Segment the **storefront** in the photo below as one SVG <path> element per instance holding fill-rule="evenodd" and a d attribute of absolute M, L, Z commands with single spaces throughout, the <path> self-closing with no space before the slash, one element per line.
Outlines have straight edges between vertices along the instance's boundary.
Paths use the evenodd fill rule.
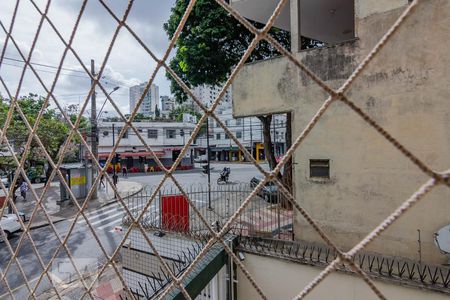
<path fill-rule="evenodd" d="M 156 162 L 155 157 L 156 156 L 166 168 L 170 168 L 179 156 L 182 148 L 164 148 L 164 150 L 149 152 L 139 151 L 141 152 L 116 152 L 120 154 L 120 158 L 116 164 L 116 171 L 121 171 L 123 167 L 126 167 L 129 172 L 133 173 L 149 171 L 160 171 L 161 169 Z M 188 152 L 179 165 L 179 169 L 187 169 L 192 168 L 193 162 L 192 162 L 190 150 Z M 110 153 L 99 153 L 99 160 L 101 165 L 104 166 L 108 157 L 109 157 Z M 113 166 L 111 162 L 107 168 L 108 172 L 113 172 Z"/>

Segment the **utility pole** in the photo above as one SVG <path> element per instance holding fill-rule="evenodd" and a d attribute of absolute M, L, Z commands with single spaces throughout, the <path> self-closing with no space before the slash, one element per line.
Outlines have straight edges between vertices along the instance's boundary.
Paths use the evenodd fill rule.
<path fill-rule="evenodd" d="M 118 158 L 117 152 L 112 160 L 113 162 L 113 183 L 116 188 L 117 186 L 118 180 L 118 176 L 116 173 L 116 165 Z M 115 125 L 113 122 L 112 127 L 112 146 L 114 149 L 115 143 Z M 114 193 L 114 197 L 117 198 L 117 194 L 115 190 Z"/>
<path fill-rule="evenodd" d="M 254 159 L 253 143 L 252 128 L 252 117 L 250 117 L 250 138 L 251 154 Z"/>
<path fill-rule="evenodd" d="M 94 160 L 98 159 L 98 145 L 97 122 L 96 99 L 95 85 L 91 97 L 91 149 L 93 157 L 91 159 L 92 163 L 91 168 L 92 173 L 91 174 L 91 183 L 93 186 L 97 173 L 97 169 L 94 165 Z M 94 79 L 96 75 L 95 72 L 95 63 L 93 59 L 91 59 L 91 74 Z M 92 195 L 92 199 L 97 199 L 97 188 L 95 187 Z M 91 85 L 94 85 L 95 81 L 91 78 Z"/>
<path fill-rule="evenodd" d="M 208 209 L 211 210 L 212 210 L 211 201 L 211 186 L 210 161 L 210 153 L 209 134 L 209 116 L 208 116 L 206 121 L 207 129 L 207 168 L 208 174 L 207 172 L 208 178 Z"/>

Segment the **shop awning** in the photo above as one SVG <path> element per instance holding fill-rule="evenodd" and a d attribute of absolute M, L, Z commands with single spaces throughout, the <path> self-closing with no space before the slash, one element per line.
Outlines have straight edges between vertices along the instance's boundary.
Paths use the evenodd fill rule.
<path fill-rule="evenodd" d="M 125 157 L 153 157 L 153 156 L 152 152 L 121 152 L 123 153 L 119 153 L 122 158 Z M 161 157 L 166 153 L 163 151 L 154 151 L 154 153 L 157 157 Z M 107 157 L 111 154 L 109 153 L 99 153 L 99 158 L 109 158 Z"/>

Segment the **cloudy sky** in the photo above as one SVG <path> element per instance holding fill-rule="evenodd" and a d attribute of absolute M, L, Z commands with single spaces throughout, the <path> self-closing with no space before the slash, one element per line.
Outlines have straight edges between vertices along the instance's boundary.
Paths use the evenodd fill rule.
<path fill-rule="evenodd" d="M 157 65 L 126 29 L 122 28 L 116 41 L 106 67 L 102 82 L 108 91 L 117 86 L 121 87 L 111 95 L 124 113 L 129 113 L 129 86 L 148 80 Z M 91 59 L 95 59 L 97 71 L 99 69 L 116 28 L 117 23 L 105 9 L 98 0 L 89 0 L 74 40 L 73 47 L 85 65 L 89 68 Z M 127 22 L 136 33 L 158 57 L 162 57 L 168 45 L 168 39 L 162 27 L 169 17 L 171 8 L 175 0 L 135 0 Z M 31 60 L 47 87 L 49 89 L 57 71 L 53 67 L 59 65 L 65 46 L 45 20 Z M 54 92 L 60 102 L 66 105 L 82 103 L 86 98 L 90 82 L 76 58 L 69 52 L 64 62 L 62 74 L 59 79 Z M 20 2 L 12 35 L 23 53 L 28 56 L 41 16 L 29 0 L 24 0 Z M 82 0 L 52 0 L 48 15 L 67 42 L 82 4 Z M 5 58 L 0 68 L 0 75 L 5 80 L 9 90 L 16 93 L 23 65 L 19 53 L 10 40 L 6 50 Z M 24 80 L 20 90 L 20 96 L 30 93 L 45 94 L 44 90 L 31 70 L 27 70 Z M 9 28 L 14 8 L 15 1 L 2 1 L 0 13 L 0 21 L 5 28 Z M 106 0 L 112 11 L 121 19 L 128 2 L 124 0 Z M 160 95 L 170 95 L 169 83 L 165 78 L 165 72 L 161 68 L 155 82 L 160 87 Z M 4 30 L 0 27 L 0 49 L 3 49 L 6 36 Z M 35 0 L 43 12 L 48 0 Z M 105 98 L 98 88 L 98 107 L 102 104 Z M 114 114 L 112 107 L 107 105 L 105 109 L 110 116 Z M 4 87 L 0 86 L 0 95 L 7 96 Z"/>

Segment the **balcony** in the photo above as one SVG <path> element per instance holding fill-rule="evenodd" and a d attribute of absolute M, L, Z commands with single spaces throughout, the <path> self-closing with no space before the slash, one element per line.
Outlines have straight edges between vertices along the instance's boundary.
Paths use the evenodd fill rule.
<path fill-rule="evenodd" d="M 329 44 L 333 44 L 354 38 L 354 0 L 302 0 L 300 4 L 300 21 L 301 34 L 306 37 L 321 41 Z M 280 0 L 231 0 L 232 6 L 240 12 L 245 17 L 251 20 L 265 24 L 273 12 Z M 291 30 L 291 8 L 288 0 L 281 13 L 275 22 L 274 26 L 289 31 Z"/>
<path fill-rule="evenodd" d="M 233 109 L 234 117 L 242 117 L 273 113 L 280 113 L 295 110 L 301 106 L 304 99 L 313 99 L 321 96 L 322 101 L 326 96 L 321 89 L 306 76 L 286 57 L 279 57 L 244 65 L 233 85 Z M 294 54 L 298 60 L 314 71 L 317 76 L 335 88 L 346 79 L 354 69 L 359 52 L 357 39 L 330 47 L 304 50 L 298 53 Z"/>

